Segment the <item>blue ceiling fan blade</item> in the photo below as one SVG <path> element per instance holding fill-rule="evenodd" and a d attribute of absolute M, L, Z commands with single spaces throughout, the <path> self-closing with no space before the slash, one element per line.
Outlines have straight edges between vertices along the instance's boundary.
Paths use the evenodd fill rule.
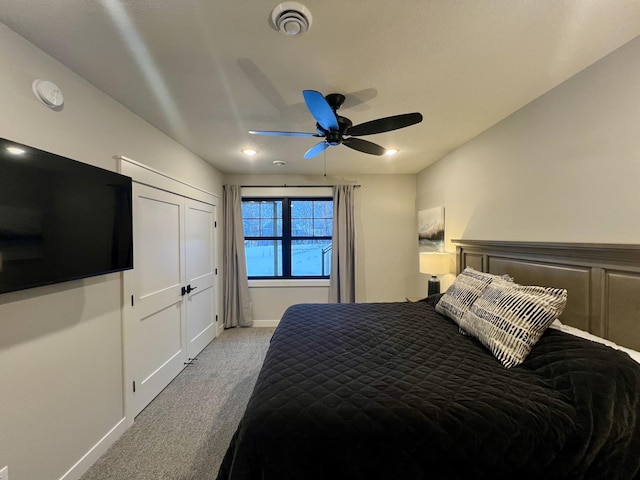
<path fill-rule="evenodd" d="M 333 130 L 338 130 L 338 122 L 334 112 L 322 94 L 319 92 L 311 90 L 303 90 L 303 96 L 308 109 L 319 125 L 326 131 Z"/>
<path fill-rule="evenodd" d="M 297 132 L 275 131 L 264 131 L 252 130 L 248 133 L 257 135 L 278 136 L 286 136 L 309 137 L 319 137 L 323 135 L 316 133 Z"/>
<path fill-rule="evenodd" d="M 324 141 L 317 144 L 307 151 L 304 156 L 304 159 L 308 159 L 312 158 L 316 156 L 325 150 L 331 145 L 325 141 Z"/>

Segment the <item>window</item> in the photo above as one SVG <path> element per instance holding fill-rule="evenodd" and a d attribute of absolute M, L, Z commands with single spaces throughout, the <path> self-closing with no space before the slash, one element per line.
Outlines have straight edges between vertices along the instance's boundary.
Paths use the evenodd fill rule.
<path fill-rule="evenodd" d="M 242 210 L 248 278 L 253 279 L 283 279 L 328 278 L 330 273 L 333 218 L 333 200 L 329 198 L 242 198 Z"/>

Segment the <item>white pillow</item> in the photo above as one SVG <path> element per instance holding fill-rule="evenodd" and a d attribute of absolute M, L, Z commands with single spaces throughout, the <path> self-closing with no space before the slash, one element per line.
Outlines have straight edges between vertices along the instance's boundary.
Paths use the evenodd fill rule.
<path fill-rule="evenodd" d="M 478 271 L 470 267 L 466 267 L 456 278 L 454 282 L 447 290 L 436 305 L 435 309 L 440 313 L 450 318 L 459 324 L 462 317 L 465 313 L 493 280 L 504 277 L 483 272 Z M 506 280 L 511 277 L 504 276 Z"/>
<path fill-rule="evenodd" d="M 521 364 L 545 331 L 564 309 L 567 299 L 567 291 L 563 289 L 535 286 L 524 286 L 496 278 L 485 289 L 482 294 L 462 317 L 459 326 L 468 334 L 478 339 L 507 368 Z"/>

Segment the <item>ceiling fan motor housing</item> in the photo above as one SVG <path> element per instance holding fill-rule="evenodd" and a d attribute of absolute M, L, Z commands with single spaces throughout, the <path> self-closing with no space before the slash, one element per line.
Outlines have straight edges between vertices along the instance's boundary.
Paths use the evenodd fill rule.
<path fill-rule="evenodd" d="M 310 11 L 303 5 L 297 2 L 292 1 L 288 1 L 279 4 L 273 9 L 271 16 L 272 26 L 281 33 L 287 36 L 299 36 L 303 34 L 310 28 L 312 21 L 312 17 Z"/>
<path fill-rule="evenodd" d="M 326 130 L 316 123 L 316 128 L 319 133 L 323 136 L 325 136 L 326 142 L 333 146 L 337 146 L 343 142 L 343 135 L 347 134 L 347 130 L 353 125 L 351 120 L 347 118 L 342 116 L 336 115 L 336 119 L 338 123 L 338 130 Z"/>
<path fill-rule="evenodd" d="M 343 140 L 342 135 L 339 131 L 330 131 L 326 133 L 325 140 L 329 145 L 336 146 L 342 143 Z"/>
<path fill-rule="evenodd" d="M 334 112 L 340 108 L 344 102 L 346 97 L 344 95 L 337 93 L 332 93 L 327 95 L 326 94 L 325 98 L 330 106 L 334 111 Z"/>
<path fill-rule="evenodd" d="M 349 133 L 347 131 L 353 124 L 351 120 L 345 117 L 340 116 L 336 114 L 336 120 L 337 118 L 339 129 L 340 134 L 345 134 Z"/>

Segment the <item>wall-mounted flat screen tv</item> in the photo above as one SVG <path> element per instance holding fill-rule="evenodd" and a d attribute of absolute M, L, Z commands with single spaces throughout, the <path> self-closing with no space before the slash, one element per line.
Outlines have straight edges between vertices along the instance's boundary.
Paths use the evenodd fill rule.
<path fill-rule="evenodd" d="M 8 140 L 0 138 L 0 293 L 19 290 L 114 272 L 133 268 L 132 215 L 132 189 L 131 178 L 126 176 Z"/>

